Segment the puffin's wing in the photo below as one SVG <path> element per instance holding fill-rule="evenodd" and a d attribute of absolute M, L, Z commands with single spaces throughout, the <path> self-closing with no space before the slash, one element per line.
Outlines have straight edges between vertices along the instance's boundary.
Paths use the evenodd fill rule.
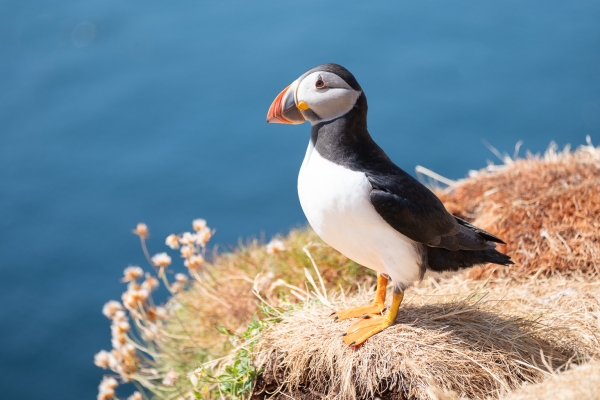
<path fill-rule="evenodd" d="M 396 230 L 414 241 L 433 247 L 441 247 L 452 251 L 463 250 L 478 250 L 495 247 L 492 242 L 503 243 L 499 238 L 466 222 L 449 214 L 439 199 L 427 188 L 404 171 L 388 175 L 365 174 L 371 185 L 370 200 L 375 209 L 387 223 Z"/>

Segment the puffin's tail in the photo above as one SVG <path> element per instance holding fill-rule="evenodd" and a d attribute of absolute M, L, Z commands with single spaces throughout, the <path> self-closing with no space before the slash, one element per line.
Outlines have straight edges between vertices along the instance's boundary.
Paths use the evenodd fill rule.
<path fill-rule="evenodd" d="M 449 271 L 455 271 L 481 264 L 491 263 L 501 265 L 510 265 L 514 264 L 508 255 L 501 253 L 493 248 L 482 250 L 467 250 L 451 251 L 443 248 L 431 247 L 426 247 L 427 253 L 428 269 L 438 272 Z"/>

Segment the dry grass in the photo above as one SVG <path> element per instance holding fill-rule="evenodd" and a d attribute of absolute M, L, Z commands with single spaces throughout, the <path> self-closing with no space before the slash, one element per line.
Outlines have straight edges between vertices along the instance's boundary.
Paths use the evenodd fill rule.
<path fill-rule="evenodd" d="M 590 144 L 571 153 L 568 148 L 559 153 L 552 144 L 543 157 L 529 155 L 526 159 L 514 160 L 504 156 L 506 164 L 471 173 L 471 177 L 459 182 L 448 189 L 438 194 L 450 212 L 466 219 L 506 240 L 507 246 L 499 246 L 499 250 L 511 255 L 516 265 L 509 268 L 490 265 L 472 270 L 471 277 L 485 277 L 493 273 L 517 276 L 575 272 L 600 273 L 600 243 L 597 238 L 600 225 L 600 150 Z"/>
<path fill-rule="evenodd" d="M 486 283 L 462 277 L 425 280 L 410 291 L 412 296 L 404 304 L 394 326 L 368 340 L 361 348 L 354 350 L 347 347 L 340 338 L 350 322 L 332 323 L 328 317 L 331 311 L 328 307 L 314 305 L 285 318 L 266 333 L 260 344 L 256 361 L 265 371 L 254 398 L 269 398 L 268 391 L 276 398 L 370 399 L 376 397 L 384 399 L 429 399 L 434 388 L 455 394 L 453 398 L 465 397 L 471 399 L 496 398 L 527 383 L 539 382 L 549 373 L 571 362 L 581 362 L 600 354 L 600 342 L 597 336 L 600 312 L 600 279 L 568 279 L 558 276 L 521 280 L 495 279 Z M 373 294 L 364 294 L 336 302 L 336 309 L 368 302 Z"/>

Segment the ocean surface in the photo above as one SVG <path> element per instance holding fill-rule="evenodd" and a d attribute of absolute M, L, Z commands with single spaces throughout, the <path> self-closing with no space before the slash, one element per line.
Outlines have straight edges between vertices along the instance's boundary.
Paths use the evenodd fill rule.
<path fill-rule="evenodd" d="M 324 62 L 338 62 L 354 73 L 369 99 L 369 128 L 372 135 L 398 165 L 412 173 L 418 164 L 454 180 L 496 158 L 483 142 L 512 155 L 517 142 L 534 152 L 543 152 L 550 143 L 582 145 L 587 134 L 600 143 L 600 2 L 591 0 L 559 1 L 312 1 L 294 2 L 276 1 L 0 0 L 0 398 L 5 399 L 93 399 L 103 372 L 93 365 L 93 354 L 110 346 L 109 322 L 100 312 L 105 301 L 121 297 L 121 271 L 130 264 L 146 266 L 137 240 L 130 231 L 140 220 L 150 225 L 150 252 L 165 251 L 164 236 L 190 229 L 191 219 L 203 217 L 217 230 L 213 242 L 224 250 L 251 236 L 269 238 L 306 223 L 296 195 L 296 178 L 308 141 L 309 126 L 266 125 L 265 116 L 274 96 L 306 70 Z"/>

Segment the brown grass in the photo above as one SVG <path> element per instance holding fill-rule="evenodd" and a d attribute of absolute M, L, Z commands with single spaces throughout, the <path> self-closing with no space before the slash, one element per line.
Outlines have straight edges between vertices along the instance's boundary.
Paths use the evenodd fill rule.
<path fill-rule="evenodd" d="M 517 276 L 575 272 L 600 273 L 600 243 L 598 239 L 598 231 L 600 227 L 600 150 L 588 144 L 575 152 L 558 152 L 551 146 L 543 157 L 531 156 L 513 161 L 507 158 L 505 165 L 474 173 L 471 177 L 438 194 L 450 212 L 464 218 L 504 239 L 508 244 L 498 249 L 509 254 L 517 264 L 508 268 L 489 265 L 473 269 L 470 276 L 483 278 L 492 273 Z"/>

